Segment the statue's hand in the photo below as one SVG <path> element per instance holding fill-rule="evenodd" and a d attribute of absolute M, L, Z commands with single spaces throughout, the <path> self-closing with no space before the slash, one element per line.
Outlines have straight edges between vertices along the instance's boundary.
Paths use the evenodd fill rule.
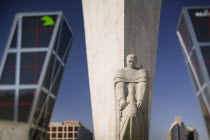
<path fill-rule="evenodd" d="M 138 109 L 139 108 L 142 106 L 142 101 L 140 100 L 141 101 L 137 101 L 136 105 Z"/>
<path fill-rule="evenodd" d="M 120 102 L 120 106 L 119 110 L 121 111 L 124 110 L 127 105 L 128 104 L 124 101 L 122 102 Z"/>

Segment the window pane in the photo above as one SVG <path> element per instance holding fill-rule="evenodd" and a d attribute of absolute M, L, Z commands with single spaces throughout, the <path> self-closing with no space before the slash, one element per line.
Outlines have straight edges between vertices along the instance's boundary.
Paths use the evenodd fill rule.
<path fill-rule="evenodd" d="M 78 131 L 79 127 L 75 127 L 75 131 Z"/>
<path fill-rule="evenodd" d="M 191 9 L 190 11 L 189 9 L 189 14 L 192 22 L 195 33 L 197 37 L 197 40 L 200 42 L 210 42 L 209 23 L 210 25 L 209 21 L 209 17 L 207 16 L 201 16 L 207 11 L 208 14 L 209 10 L 210 9 Z"/>
<path fill-rule="evenodd" d="M 17 46 L 17 27 L 16 25 L 15 31 L 13 35 L 11 43 L 10 48 L 16 48 Z M 18 24 L 17 23 L 17 25 L 18 25 Z"/>
<path fill-rule="evenodd" d="M 52 135 L 52 138 L 56 138 L 56 134 L 54 132 Z"/>
<path fill-rule="evenodd" d="M 54 59 L 54 63 L 53 68 L 51 79 L 52 82 L 55 80 L 57 72 L 58 72 L 59 68 L 59 66 L 62 64 L 56 59 Z"/>
<path fill-rule="evenodd" d="M 204 95 L 208 103 L 209 108 L 210 106 L 210 91 L 206 88 L 204 91 Z"/>
<path fill-rule="evenodd" d="M 38 124 L 39 126 L 43 128 L 47 128 L 50 121 L 51 115 L 53 110 L 54 104 L 54 99 L 53 99 L 50 97 L 49 96 L 48 102 L 49 103 L 45 106 L 44 111 L 41 116 L 41 118 Z"/>
<path fill-rule="evenodd" d="M 58 90 L 61 82 L 64 69 L 64 68 L 65 67 L 61 66 L 57 76 L 55 80 L 54 79 L 54 83 L 51 91 L 54 95 L 57 95 Z"/>
<path fill-rule="evenodd" d="M 46 124 L 47 122 L 46 123 L 47 115 L 47 110 L 46 112 L 47 108 L 47 105 L 42 106 L 44 107 L 44 109 L 41 115 L 41 117 L 39 121 L 38 126 L 40 126 L 42 128 L 47 128 Z"/>
<path fill-rule="evenodd" d="M 193 53 L 191 57 L 191 61 L 194 69 L 195 71 L 195 73 L 197 76 L 201 86 L 203 85 L 204 81 L 203 75 L 200 67 L 200 64 L 199 64 L 197 55 L 195 51 L 193 51 Z"/>
<path fill-rule="evenodd" d="M 202 94 L 200 94 L 198 99 L 199 99 L 200 106 L 203 114 L 204 119 L 206 123 L 205 123 L 207 127 L 208 132 L 210 132 L 210 125 L 207 124 L 210 124 L 210 113 L 209 113 L 206 105 L 202 97 Z"/>
<path fill-rule="evenodd" d="M 55 61 L 55 56 L 51 54 L 51 55 L 48 65 L 44 80 L 44 84 L 43 82 L 45 88 L 48 89 L 49 89 L 49 87 L 51 83 L 51 77 L 53 69 L 54 59 Z"/>
<path fill-rule="evenodd" d="M 52 131 L 56 131 L 56 127 L 52 127 Z"/>
<path fill-rule="evenodd" d="M 27 122 L 30 115 L 30 112 L 33 100 L 35 94 L 35 90 L 31 89 L 29 90 L 20 90 L 19 97 L 19 115 L 18 113 L 19 118 L 18 116 L 19 121 Z"/>
<path fill-rule="evenodd" d="M 68 131 L 73 131 L 73 127 L 68 127 Z"/>
<path fill-rule="evenodd" d="M 20 79 L 20 83 L 23 84 L 36 84 L 38 82 L 39 78 L 42 68 L 45 58 L 46 53 L 44 52 L 36 52 L 32 53 L 22 53 L 21 56 L 21 66 Z"/>
<path fill-rule="evenodd" d="M 177 30 L 179 30 L 185 45 L 188 52 L 188 54 L 191 50 L 193 46 L 193 44 L 189 31 L 186 21 L 184 16 L 182 16 L 180 23 L 179 29 Z"/>
<path fill-rule="evenodd" d="M 196 83 L 195 77 L 189 64 L 188 62 L 187 64 L 190 75 L 192 79 L 193 84 L 196 92 L 197 90 L 198 92 L 199 88 L 197 81 Z"/>
<path fill-rule="evenodd" d="M 2 75 L 1 76 L 0 84 L 15 84 L 15 77 L 16 61 L 16 54 L 11 53 L 10 52 L 7 56 L 5 64 Z"/>
<path fill-rule="evenodd" d="M 63 131 L 63 128 L 62 127 L 58 127 L 58 131 Z"/>
<path fill-rule="evenodd" d="M 60 63 L 55 57 L 52 53 L 48 66 L 47 71 L 47 72 L 45 76 L 44 85 L 45 88 L 49 89 L 50 87 L 51 85 L 52 87 L 52 83 L 55 78 L 55 76 L 58 70 Z"/>
<path fill-rule="evenodd" d="M 72 37 L 72 35 L 69 28 L 68 27 L 66 22 L 64 20 L 62 24 L 62 29 L 60 37 L 59 47 L 58 50 L 58 54 L 60 57 L 62 59 L 66 50 L 67 46 L 68 46 L 70 41 Z"/>
<path fill-rule="evenodd" d="M 204 46 L 206 47 L 201 47 L 201 52 L 203 56 L 204 61 L 208 72 L 210 77 L 210 46 Z"/>
<path fill-rule="evenodd" d="M 73 133 L 68 133 L 68 138 L 73 138 Z"/>
<path fill-rule="evenodd" d="M 23 48 L 28 47 L 48 47 L 50 42 L 56 20 L 57 16 L 53 15 L 54 16 L 43 17 L 45 16 L 39 16 L 27 17 L 23 17 L 22 38 L 22 46 Z M 51 24 L 46 25 L 46 21 L 47 23 L 50 19 Z M 53 23 L 54 21 L 54 25 Z"/>
<path fill-rule="evenodd" d="M 62 136 L 62 133 L 58 133 L 58 138 L 62 138 L 63 134 Z"/>
<path fill-rule="evenodd" d="M 6 90 L 8 91 L 4 90 L 5 91 L 1 90 L 0 93 L 0 120 L 13 120 L 14 110 L 14 91 L 10 90 Z"/>
<path fill-rule="evenodd" d="M 40 115 L 40 112 L 46 99 L 46 95 L 47 97 L 46 92 L 45 94 L 42 90 L 41 92 L 38 99 L 37 104 L 35 111 L 35 113 L 33 119 L 33 123 L 36 123 L 37 120 L 39 115 Z"/>

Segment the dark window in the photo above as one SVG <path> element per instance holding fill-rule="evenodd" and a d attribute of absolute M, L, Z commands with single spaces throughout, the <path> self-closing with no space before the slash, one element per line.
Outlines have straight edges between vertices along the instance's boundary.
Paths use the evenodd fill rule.
<path fill-rule="evenodd" d="M 46 140 L 50 140 L 50 135 L 51 134 L 47 133 L 46 138 Z"/>
<path fill-rule="evenodd" d="M 195 73 L 197 76 L 201 86 L 203 85 L 204 81 L 203 74 L 201 70 L 200 64 L 199 64 L 197 55 L 195 51 L 193 51 L 193 53 L 191 57 L 191 61 L 194 69 L 195 71 Z"/>
<path fill-rule="evenodd" d="M 49 89 L 50 83 L 51 85 L 51 81 L 52 75 L 51 77 L 53 69 L 53 68 L 55 57 L 55 56 L 51 54 L 47 69 L 44 80 L 44 87 L 47 89 Z"/>
<path fill-rule="evenodd" d="M 7 55 L 6 61 L 4 66 L 2 75 L 1 76 L 0 84 L 14 84 L 15 82 L 15 77 L 16 61 L 16 54 L 10 53 Z"/>
<path fill-rule="evenodd" d="M 56 59 L 54 59 L 53 69 L 51 78 L 51 82 L 55 82 L 54 81 L 56 77 L 57 72 L 58 74 L 59 66 L 61 65 L 59 61 Z"/>
<path fill-rule="evenodd" d="M 190 66 L 188 62 L 187 64 L 188 68 L 193 84 L 196 92 L 197 90 L 198 92 L 199 88 L 198 84 L 195 79 L 195 75 L 194 75 Z"/>
<path fill-rule="evenodd" d="M 56 131 L 56 127 L 52 127 L 52 131 Z"/>
<path fill-rule="evenodd" d="M 62 138 L 63 134 L 62 136 L 62 133 L 58 133 L 58 138 Z"/>
<path fill-rule="evenodd" d="M 182 37 L 184 43 L 188 52 L 188 54 L 191 50 L 193 46 L 193 44 L 189 31 L 186 21 L 184 16 L 182 16 L 180 24 L 179 29 L 178 29 Z"/>
<path fill-rule="evenodd" d="M 64 127 L 64 131 L 66 131 L 66 127 Z"/>
<path fill-rule="evenodd" d="M 207 124 L 210 124 L 210 113 L 209 113 L 206 105 L 202 97 L 202 95 L 201 93 L 198 97 L 200 105 L 203 115 L 204 119 L 206 123 L 205 123 L 207 127 L 207 131 L 210 132 L 210 125 Z"/>
<path fill-rule="evenodd" d="M 194 133 L 192 132 L 188 132 L 187 136 L 188 140 L 195 140 L 194 135 Z"/>
<path fill-rule="evenodd" d="M 64 138 L 66 138 L 66 133 L 64 133 Z"/>
<path fill-rule="evenodd" d="M 16 25 L 15 31 L 13 35 L 11 43 L 10 48 L 16 48 L 17 46 L 17 27 Z M 18 24 L 17 23 L 17 25 L 18 25 Z"/>
<path fill-rule="evenodd" d="M 50 127 L 49 128 L 48 126 L 47 131 L 50 131 Z"/>
<path fill-rule="evenodd" d="M 210 106 L 210 90 L 207 89 L 207 87 L 204 91 L 204 95 L 207 101 L 209 106 Z"/>
<path fill-rule="evenodd" d="M 58 127 L 58 131 L 63 131 L 63 128 L 62 127 Z"/>
<path fill-rule="evenodd" d="M 33 119 L 33 123 L 37 123 L 36 122 L 39 116 L 44 103 L 46 99 L 46 95 L 47 97 L 46 92 L 45 94 L 42 90 L 41 92 L 38 99 L 37 104 L 35 111 L 35 113 Z"/>
<path fill-rule="evenodd" d="M 58 50 L 58 54 L 60 57 L 62 59 L 65 53 L 70 41 L 72 37 L 72 33 L 71 33 L 69 28 L 66 22 L 64 21 L 66 20 L 63 20 L 62 25 L 62 29 L 60 37 L 59 47 Z"/>
<path fill-rule="evenodd" d="M 71 48 L 71 43 L 73 42 L 71 42 L 69 47 L 67 48 L 67 52 L 65 56 L 64 57 L 63 61 L 66 65 L 67 60 L 69 55 L 68 55 Z"/>
<path fill-rule="evenodd" d="M 30 137 L 34 139 L 33 140 L 47 139 L 46 138 L 46 133 L 44 132 L 42 132 L 36 129 L 32 129 L 31 134 L 30 132 Z"/>
<path fill-rule="evenodd" d="M 73 127 L 68 127 L 68 131 L 73 131 Z"/>
<path fill-rule="evenodd" d="M 205 16 L 206 12 L 207 14 L 209 13 L 209 9 L 191 9 L 190 8 L 189 13 L 194 29 L 195 33 L 197 37 L 197 40 L 200 42 L 210 42 L 210 33 L 209 26 L 210 28 L 209 16 Z"/>
<path fill-rule="evenodd" d="M 68 133 L 68 138 L 73 138 L 73 133 Z"/>
<path fill-rule="evenodd" d="M 28 47 L 48 47 L 50 42 L 56 20 L 57 16 L 54 15 L 54 16 L 45 17 L 43 16 L 24 17 L 23 16 L 22 39 L 22 46 L 23 48 Z M 51 20 L 49 21 L 53 24 L 47 24 L 49 25 L 44 24 L 48 21 L 45 20 L 47 18 Z M 52 23 L 53 21 L 54 23 L 54 24 Z M 44 17 L 45 19 L 43 19 Z"/>
<path fill-rule="evenodd" d="M 201 46 L 201 51 L 206 67 L 209 75 L 210 77 L 210 46 L 204 46 L 202 48 Z"/>
<path fill-rule="evenodd" d="M 40 114 L 41 117 L 39 121 L 38 126 L 40 126 L 42 128 L 47 128 L 48 124 L 48 116 L 49 118 L 47 111 L 47 104 L 43 105 L 43 111 L 41 115 Z"/>
<path fill-rule="evenodd" d="M 76 139 L 77 136 L 77 133 L 74 133 Z"/>
<path fill-rule="evenodd" d="M 56 76 L 52 87 L 52 88 L 51 92 L 56 95 L 57 95 L 58 90 L 61 82 L 64 69 L 64 68 L 65 67 L 61 66 L 58 72 L 57 77 Z"/>
<path fill-rule="evenodd" d="M 45 54 L 47 53 L 43 52 L 35 52 L 33 53 L 22 53 L 21 56 L 21 66 L 20 79 L 20 83 L 23 84 L 36 84 L 38 82 L 39 78 L 42 68 L 45 58 Z"/>
<path fill-rule="evenodd" d="M 14 110 L 14 91 L 9 90 L 7 91 L 3 90 L 5 91 L 1 90 L 0 93 L 0 119 L 3 120 L 13 120 Z"/>
<path fill-rule="evenodd" d="M 51 87 L 54 80 L 55 80 L 55 76 L 58 71 L 60 63 L 53 54 L 52 54 L 50 58 L 50 59 L 47 70 L 45 77 L 44 83 L 44 87 L 48 89 L 50 88 L 50 85 Z"/>
<path fill-rule="evenodd" d="M 56 138 L 56 133 L 52 133 L 52 138 Z"/>
<path fill-rule="evenodd" d="M 52 99 L 50 96 L 49 98 L 47 112 L 47 120 L 46 120 L 48 124 L 50 120 L 50 119 L 53 109 L 55 101 L 55 99 Z"/>
<path fill-rule="evenodd" d="M 50 120 L 54 105 L 55 100 L 50 97 L 49 96 L 47 103 L 44 107 L 44 110 L 41 116 L 41 118 L 38 124 L 39 126 L 43 128 L 47 128 L 48 125 Z"/>
<path fill-rule="evenodd" d="M 29 90 L 20 90 L 19 97 L 19 104 L 18 119 L 20 121 L 27 122 L 28 120 L 28 118 L 30 114 L 31 107 L 35 93 L 35 90 L 29 89 L 31 90 L 27 89 Z"/>
<path fill-rule="evenodd" d="M 75 131 L 78 131 L 79 127 L 75 127 Z"/>
<path fill-rule="evenodd" d="M 62 26 L 59 26 L 59 28 L 58 33 L 57 33 L 55 41 L 53 47 L 53 49 L 56 53 L 58 46 L 58 41 L 60 38 L 59 37 L 61 33 L 61 29 L 60 28 Z M 61 23 L 60 22 L 60 24 L 61 24 Z"/>

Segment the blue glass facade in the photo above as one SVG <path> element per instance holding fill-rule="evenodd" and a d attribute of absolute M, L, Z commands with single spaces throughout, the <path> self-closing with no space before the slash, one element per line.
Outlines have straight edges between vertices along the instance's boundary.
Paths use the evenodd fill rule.
<path fill-rule="evenodd" d="M 183 8 L 177 30 L 177 33 L 186 62 L 194 87 L 203 115 L 209 136 L 210 136 L 210 7 L 206 6 L 204 7 L 187 7 Z"/>
<path fill-rule="evenodd" d="M 26 123 L 32 126 L 30 134 L 30 138 L 38 140 L 45 135 L 52 112 L 62 78 L 71 44 L 73 35 L 71 30 L 62 12 L 51 12 L 47 13 L 21 13 L 16 15 L 3 58 L 0 69 L 0 120 L 5 120 L 9 121 Z"/>

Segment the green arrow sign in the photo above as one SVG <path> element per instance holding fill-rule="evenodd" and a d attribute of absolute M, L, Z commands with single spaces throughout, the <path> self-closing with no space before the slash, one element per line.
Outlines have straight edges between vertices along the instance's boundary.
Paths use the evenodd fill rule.
<path fill-rule="evenodd" d="M 55 24 L 53 18 L 49 16 L 44 16 L 40 18 L 42 19 L 41 20 L 45 22 L 41 25 L 46 26 L 51 26 Z"/>

